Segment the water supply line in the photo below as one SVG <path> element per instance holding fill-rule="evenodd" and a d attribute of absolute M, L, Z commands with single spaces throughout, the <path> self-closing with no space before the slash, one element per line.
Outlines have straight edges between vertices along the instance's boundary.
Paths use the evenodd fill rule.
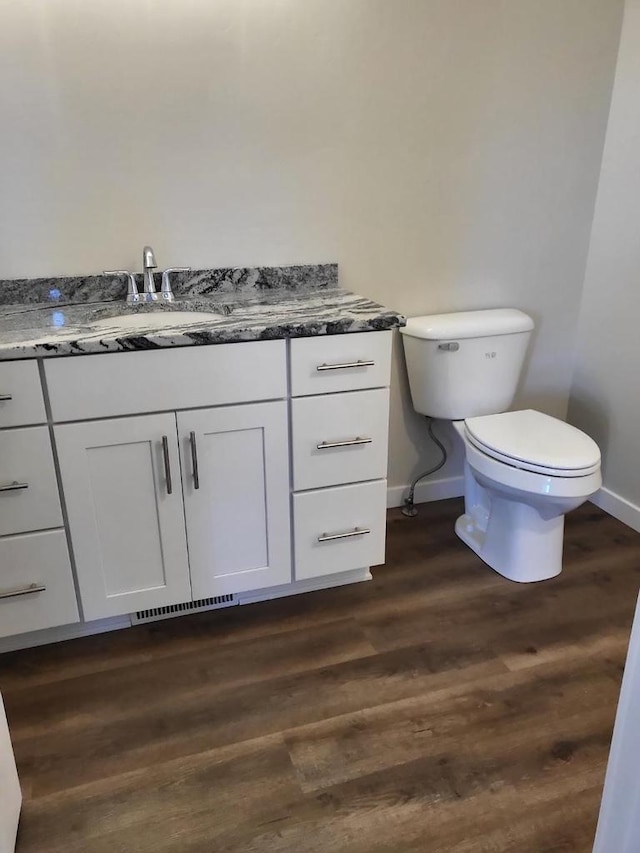
<path fill-rule="evenodd" d="M 415 490 L 418 483 L 424 478 L 440 470 L 446 463 L 448 456 L 445 446 L 435 434 L 433 430 L 433 418 L 427 416 L 428 430 L 429 437 L 439 449 L 441 453 L 441 460 L 434 466 L 421 474 L 413 480 L 401 511 L 404 516 L 409 517 L 414 517 L 418 515 L 418 510 L 415 506 L 414 502 Z"/>

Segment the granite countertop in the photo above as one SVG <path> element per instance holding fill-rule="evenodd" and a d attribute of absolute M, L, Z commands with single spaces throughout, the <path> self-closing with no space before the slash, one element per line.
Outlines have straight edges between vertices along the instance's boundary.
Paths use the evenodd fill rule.
<path fill-rule="evenodd" d="M 99 277 L 0 281 L 0 360 L 142 350 L 156 348 L 263 340 L 384 330 L 404 325 L 405 319 L 401 314 L 338 286 L 336 264 L 310 266 L 199 271 L 176 275 L 173 288 L 177 300 L 173 304 L 155 303 L 130 306 L 124 302 L 126 286 L 122 279 Z M 140 326 L 126 328 L 133 314 L 140 316 Z M 204 319 L 198 312 L 216 313 L 215 319 Z M 175 323 L 164 321 L 174 312 L 180 312 Z M 161 328 L 153 328 L 159 313 L 163 315 Z"/>

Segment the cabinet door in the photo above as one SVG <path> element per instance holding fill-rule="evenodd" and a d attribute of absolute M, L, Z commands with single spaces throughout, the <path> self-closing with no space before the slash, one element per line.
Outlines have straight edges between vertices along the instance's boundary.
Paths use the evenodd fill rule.
<path fill-rule="evenodd" d="M 183 484 L 193 595 L 195 599 L 289 583 L 291 576 L 288 434 L 286 401 L 178 413 L 178 429 L 183 455 Z"/>
<path fill-rule="evenodd" d="M 191 599 L 175 417 L 174 413 L 58 426 L 54 428 L 84 617 L 89 620 L 187 601 Z"/>

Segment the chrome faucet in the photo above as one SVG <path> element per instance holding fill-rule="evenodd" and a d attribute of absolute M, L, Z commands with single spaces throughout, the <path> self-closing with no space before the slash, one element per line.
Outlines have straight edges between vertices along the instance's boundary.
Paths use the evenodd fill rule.
<path fill-rule="evenodd" d="M 157 266 L 153 249 L 149 246 L 145 246 L 143 250 L 143 268 L 144 298 L 145 301 L 157 301 L 158 297 L 155 286 L 153 271 Z"/>
<path fill-rule="evenodd" d="M 115 270 L 103 271 L 103 275 L 126 275 L 128 279 L 128 286 L 126 300 L 127 304 L 138 304 L 142 302 L 158 302 L 159 296 L 156 291 L 153 271 L 157 266 L 153 249 L 149 246 L 145 246 L 143 250 L 143 272 L 144 292 L 139 292 L 137 287 L 135 274 L 126 270 Z M 163 302 L 173 302 L 175 298 L 171 288 L 170 275 L 177 272 L 189 272 L 191 267 L 176 267 L 166 269 L 162 274 L 162 283 L 160 297 Z"/>

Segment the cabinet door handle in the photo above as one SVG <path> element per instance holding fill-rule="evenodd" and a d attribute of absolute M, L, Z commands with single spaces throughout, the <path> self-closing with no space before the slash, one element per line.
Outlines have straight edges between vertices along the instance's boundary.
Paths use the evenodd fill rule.
<path fill-rule="evenodd" d="M 11 394 L 0 394 L 0 402 L 7 402 L 12 400 L 13 398 Z"/>
<path fill-rule="evenodd" d="M 164 464 L 165 469 L 166 489 L 168 495 L 172 495 L 172 481 L 169 450 L 168 438 L 166 435 L 162 437 L 162 444 Z"/>
<path fill-rule="evenodd" d="M 357 437 L 354 439 L 349 439 L 331 442 L 324 441 L 316 445 L 318 450 L 323 450 L 327 449 L 360 445 L 364 445 L 372 443 L 373 439 L 369 437 Z"/>
<path fill-rule="evenodd" d="M 193 431 L 190 432 L 190 441 L 192 464 L 193 481 L 194 489 L 199 489 L 200 487 L 198 461 L 196 437 L 196 433 Z"/>
<path fill-rule="evenodd" d="M 14 491 L 25 490 L 29 488 L 28 483 L 12 482 L 14 483 L 4 485 L 0 485 L 0 492 L 9 492 Z"/>
<path fill-rule="evenodd" d="M 342 369 L 348 369 L 366 367 L 375 366 L 375 362 L 372 360 L 358 360 L 353 362 L 337 363 L 330 364 L 324 363 L 316 367 L 317 371 L 337 370 Z"/>
<path fill-rule="evenodd" d="M 0 592 L 0 600 L 12 598 L 46 591 L 46 586 L 41 584 L 33 583 L 26 587 L 4 592 Z"/>
<path fill-rule="evenodd" d="M 324 542 L 364 535 L 371 533 L 371 530 L 367 528 L 359 528 L 357 527 L 350 531 L 340 533 L 330 534 L 324 533 L 317 537 L 318 542 Z"/>

